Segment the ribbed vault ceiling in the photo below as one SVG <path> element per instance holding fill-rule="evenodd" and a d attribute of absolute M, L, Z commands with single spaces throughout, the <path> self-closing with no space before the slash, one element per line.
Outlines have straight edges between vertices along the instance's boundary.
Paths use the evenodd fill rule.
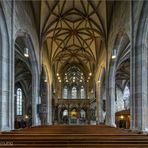
<path fill-rule="evenodd" d="M 70 66 L 72 67 L 69 67 L 62 77 L 64 78 L 64 85 L 72 85 L 76 86 L 79 85 L 83 86 L 85 82 L 85 77 L 83 73 L 79 68 L 75 66 Z"/>
<path fill-rule="evenodd" d="M 49 58 L 51 62 L 54 66 L 56 72 L 60 71 L 60 70 L 63 65 L 72 64 L 76 63 L 77 64 L 81 63 L 85 68 L 87 72 L 93 72 L 95 68 L 95 64 L 98 58 L 97 54 L 100 47 L 101 42 L 104 38 L 106 34 L 106 2 L 98 0 L 61 0 L 59 1 L 52 0 L 48 1 L 41 1 L 41 31 L 42 41 L 46 46 L 48 50 Z"/>

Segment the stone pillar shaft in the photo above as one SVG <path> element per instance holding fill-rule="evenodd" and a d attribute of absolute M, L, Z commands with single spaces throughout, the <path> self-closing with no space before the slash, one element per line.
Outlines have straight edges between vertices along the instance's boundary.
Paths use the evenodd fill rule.
<path fill-rule="evenodd" d="M 47 124 L 52 124 L 52 118 L 53 120 L 52 115 L 52 92 L 51 85 L 49 85 L 48 89 L 47 102 Z"/>
<path fill-rule="evenodd" d="M 131 2 L 131 54 L 130 67 L 131 72 L 130 83 L 130 95 L 131 93 L 130 100 L 130 109 L 131 119 L 131 123 L 130 125 L 132 130 L 144 131 L 148 131 L 148 105 L 148 92 L 147 94 L 148 86 L 148 81 L 147 83 L 148 77 L 148 67 L 147 69 L 148 61 L 148 54 L 147 50 L 148 46 L 147 44 L 148 30 L 147 23 L 148 25 L 148 17 L 146 14 L 146 13 L 148 10 L 148 2 L 146 2 L 143 5 L 141 14 L 143 14 L 142 17 L 140 17 L 137 34 L 135 34 L 134 30 L 136 26 L 135 25 L 134 20 L 135 16 L 134 8 L 137 7 L 137 3 L 133 2 Z"/>
<path fill-rule="evenodd" d="M 99 103 L 100 105 L 100 100 L 99 96 L 100 92 L 100 86 L 98 85 L 100 85 L 97 81 L 96 83 L 96 124 L 99 124 L 99 111 L 100 107 Z"/>
<path fill-rule="evenodd" d="M 110 73 L 109 77 L 108 76 L 105 78 L 109 78 L 107 79 L 107 85 L 108 83 L 107 87 L 106 92 L 106 125 L 113 126 L 113 127 L 117 126 L 115 124 L 115 80 L 114 69 L 113 65 L 115 64 L 112 63 L 110 68 L 110 72 L 108 73 Z"/>
<path fill-rule="evenodd" d="M 2 131 L 14 129 L 14 46 L 13 37 L 13 33 L 14 9 L 14 2 L 11 2 L 11 25 L 10 23 L 11 30 L 10 37 L 9 34 L 8 34 L 5 22 L 4 14 L 0 6 L 0 19 L 1 17 L 0 26 L 0 130 Z M 10 39 L 8 38 L 11 37 Z"/>

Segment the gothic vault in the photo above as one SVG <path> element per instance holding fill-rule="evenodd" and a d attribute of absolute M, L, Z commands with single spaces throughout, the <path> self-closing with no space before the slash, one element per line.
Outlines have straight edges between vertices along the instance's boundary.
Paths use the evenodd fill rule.
<path fill-rule="evenodd" d="M 74 125 L 87 124 L 105 124 L 111 126 L 147 132 L 148 128 L 148 96 L 147 92 L 148 88 L 148 51 L 148 1 L 130 1 L 92 0 L 25 0 L 21 1 L 13 0 L 9 1 L 5 0 L 0 0 L 0 131 L 22 128 L 22 121 L 24 127 L 29 126 L 59 124 L 70 124 Z"/>

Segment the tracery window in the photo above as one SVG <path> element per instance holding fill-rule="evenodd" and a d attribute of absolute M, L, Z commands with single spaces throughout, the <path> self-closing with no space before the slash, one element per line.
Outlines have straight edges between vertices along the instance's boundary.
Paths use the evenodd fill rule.
<path fill-rule="evenodd" d="M 72 99 L 76 99 L 77 97 L 77 91 L 76 87 L 72 87 Z"/>
<path fill-rule="evenodd" d="M 81 87 L 81 99 L 84 99 L 85 97 L 85 92 L 84 87 Z"/>
<path fill-rule="evenodd" d="M 65 85 L 63 92 L 63 98 L 66 99 L 67 99 L 68 93 L 68 89 Z"/>
<path fill-rule="evenodd" d="M 123 97 L 126 98 L 124 99 L 129 98 L 130 94 L 130 92 L 128 86 L 126 86 L 124 90 L 124 92 Z"/>
<path fill-rule="evenodd" d="M 124 107 L 126 109 L 130 108 L 129 107 L 129 101 L 130 91 L 128 86 L 126 86 L 123 93 Z"/>
<path fill-rule="evenodd" d="M 126 85 L 124 89 L 123 90 L 123 91 L 117 87 L 116 88 L 117 97 L 116 106 L 116 111 L 126 110 L 129 109 L 129 101 L 130 91 L 128 86 Z"/>
<path fill-rule="evenodd" d="M 16 103 L 16 115 L 22 115 L 22 89 L 20 88 L 17 89 Z"/>

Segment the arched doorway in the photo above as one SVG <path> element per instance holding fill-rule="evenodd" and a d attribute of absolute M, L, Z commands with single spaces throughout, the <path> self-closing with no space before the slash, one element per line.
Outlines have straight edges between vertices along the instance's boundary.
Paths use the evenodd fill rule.
<path fill-rule="evenodd" d="M 68 124 L 69 121 L 68 116 L 68 111 L 69 110 L 65 109 L 64 108 L 62 116 L 62 120 L 64 124 Z"/>
<path fill-rule="evenodd" d="M 81 109 L 79 115 L 80 113 L 80 117 L 79 118 L 80 124 L 85 124 L 86 122 L 86 111 L 83 109 Z"/>

